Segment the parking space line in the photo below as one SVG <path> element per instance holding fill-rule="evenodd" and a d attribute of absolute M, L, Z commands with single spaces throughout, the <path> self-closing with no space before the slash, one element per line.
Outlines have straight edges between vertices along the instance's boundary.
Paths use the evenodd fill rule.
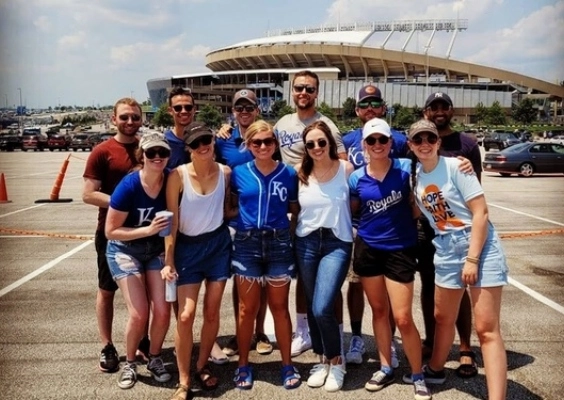
<path fill-rule="evenodd" d="M 492 206 L 501 209 L 532 218 L 542 221 L 554 224 L 559 226 L 563 226 L 564 228 L 564 223 L 557 222 L 552 220 L 536 216 L 535 215 L 516 210 L 502 206 L 490 203 L 488 203 L 488 206 Z"/>
<path fill-rule="evenodd" d="M 39 275 L 47 271 L 56 265 L 60 262 L 73 255 L 94 242 L 93 240 L 88 240 L 75 248 L 51 261 L 34 271 L 13 283 L 3 289 L 0 290 L 0 297 L 2 297 L 8 293 L 15 289 Z"/>
<path fill-rule="evenodd" d="M 536 300 L 548 306 L 558 312 L 564 315 L 564 307 L 551 300 L 537 292 L 522 284 L 509 276 L 508 282 L 515 287 L 532 297 Z"/>
<path fill-rule="evenodd" d="M 18 210 L 4 214 L 0 215 L 0 219 L 1 218 L 15 214 L 32 209 L 43 206 L 48 203 L 44 203 L 42 204 L 36 205 L 26 208 Z"/>

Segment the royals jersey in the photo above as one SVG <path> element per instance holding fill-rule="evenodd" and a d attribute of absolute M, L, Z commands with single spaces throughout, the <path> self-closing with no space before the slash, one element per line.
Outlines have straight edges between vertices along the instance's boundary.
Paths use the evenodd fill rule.
<path fill-rule="evenodd" d="M 361 205 L 360 216 L 357 233 L 371 248 L 387 251 L 396 251 L 417 245 L 417 228 L 409 198 L 410 194 L 410 174 L 411 162 L 407 159 L 392 159 L 392 164 L 383 181 L 379 181 L 369 175 L 365 166 L 353 172 L 349 178 L 349 185 L 351 192 L 351 198 L 359 200 Z"/>
<path fill-rule="evenodd" d="M 266 176 L 257 169 L 254 160 L 242 165 L 235 167 L 232 173 L 231 184 L 231 191 L 238 196 L 239 210 L 237 221 L 237 230 L 266 229 L 284 229 L 289 228 L 288 210 L 289 202 L 297 202 L 297 189 L 298 185 L 297 174 L 295 170 L 283 163 L 279 163 L 273 172 Z"/>

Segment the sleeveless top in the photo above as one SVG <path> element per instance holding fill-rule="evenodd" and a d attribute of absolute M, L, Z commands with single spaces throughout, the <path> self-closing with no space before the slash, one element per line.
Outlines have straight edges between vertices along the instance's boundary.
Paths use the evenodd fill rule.
<path fill-rule="evenodd" d="M 301 208 L 298 218 L 298 224 L 296 230 L 296 236 L 303 237 L 320 228 L 329 228 L 338 239 L 347 242 L 353 242 L 352 220 L 350 206 L 348 181 L 346 176 L 345 163 L 343 160 L 339 160 L 340 165 L 337 172 L 333 178 L 326 182 L 320 183 L 313 179 L 309 179 L 309 185 L 305 185 L 300 182 L 298 198 Z"/>
<path fill-rule="evenodd" d="M 213 191 L 205 195 L 195 192 L 191 182 L 186 164 L 178 167 L 183 184 L 183 190 L 179 206 L 179 231 L 183 234 L 189 236 L 196 236 L 216 230 L 222 225 L 224 217 L 225 181 L 223 168 L 220 164 L 217 185 Z"/>

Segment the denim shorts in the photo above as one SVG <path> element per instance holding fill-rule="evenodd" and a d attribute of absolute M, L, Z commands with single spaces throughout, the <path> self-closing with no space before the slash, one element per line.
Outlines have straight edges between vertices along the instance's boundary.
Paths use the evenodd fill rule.
<path fill-rule="evenodd" d="M 468 252 L 471 231 L 470 228 L 442 235 L 438 235 L 432 240 L 436 250 L 434 258 L 435 272 L 435 284 L 440 287 L 449 288 L 464 288 L 465 286 L 462 282 L 462 271 Z M 504 252 L 498 235 L 492 225 L 488 222 L 488 234 L 480 258 L 480 262 L 477 282 L 472 287 L 494 287 L 506 285 L 508 282 L 508 269 Z"/>
<path fill-rule="evenodd" d="M 236 231 L 233 243 L 232 270 L 233 274 L 251 278 L 292 278 L 296 276 L 296 270 L 291 236 L 288 229 L 272 229 L 268 230 L 258 230 Z"/>
<path fill-rule="evenodd" d="M 106 256 L 111 275 L 115 281 L 133 275 L 142 274 L 149 270 L 156 270 L 160 271 L 164 265 L 164 238 L 154 239 L 152 238 L 147 240 L 122 241 L 116 240 L 109 240 L 107 245 Z"/>
<path fill-rule="evenodd" d="M 229 231 L 226 225 L 222 225 L 214 231 L 195 236 L 188 236 L 179 232 L 177 233 L 175 249 L 175 264 L 178 276 L 177 285 L 194 284 L 200 283 L 205 280 L 210 281 L 223 281 L 229 279 L 230 275 L 231 251 L 231 240 Z"/>

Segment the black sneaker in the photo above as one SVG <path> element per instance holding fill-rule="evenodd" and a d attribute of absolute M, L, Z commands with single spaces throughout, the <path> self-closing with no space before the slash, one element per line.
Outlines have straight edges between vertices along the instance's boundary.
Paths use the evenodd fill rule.
<path fill-rule="evenodd" d="M 149 362 L 147 366 L 147 369 L 151 374 L 156 381 L 163 383 L 169 381 L 171 377 L 170 373 L 166 369 L 162 360 L 160 356 L 151 357 Z"/>
<path fill-rule="evenodd" d="M 429 368 L 428 365 L 424 365 L 422 369 L 423 375 L 424 373 L 424 378 L 426 383 L 437 384 L 443 384 L 446 380 L 446 375 L 444 369 L 440 371 L 434 371 Z M 402 378 L 403 382 L 412 384 L 413 382 L 411 374 L 405 374 Z"/>
<path fill-rule="evenodd" d="M 373 375 L 369 381 L 365 385 L 365 389 L 372 392 L 381 390 L 386 386 L 394 381 L 394 377 L 393 374 L 389 375 L 384 372 L 380 370 L 373 374 Z"/>
<path fill-rule="evenodd" d="M 126 363 L 121 373 L 118 378 L 117 382 L 118 386 L 122 389 L 129 389 L 133 387 L 137 381 L 137 373 L 136 369 L 137 365 L 133 362 L 126 362 Z"/>
<path fill-rule="evenodd" d="M 102 350 L 100 354 L 99 363 L 99 369 L 104 372 L 116 372 L 119 368 L 119 359 L 118 354 L 115 348 L 112 343 L 108 343 Z"/>
<path fill-rule="evenodd" d="M 148 337 L 144 336 L 139 343 L 138 348 L 136 352 L 136 356 L 140 358 L 145 362 L 149 362 L 149 357 L 150 341 Z"/>

